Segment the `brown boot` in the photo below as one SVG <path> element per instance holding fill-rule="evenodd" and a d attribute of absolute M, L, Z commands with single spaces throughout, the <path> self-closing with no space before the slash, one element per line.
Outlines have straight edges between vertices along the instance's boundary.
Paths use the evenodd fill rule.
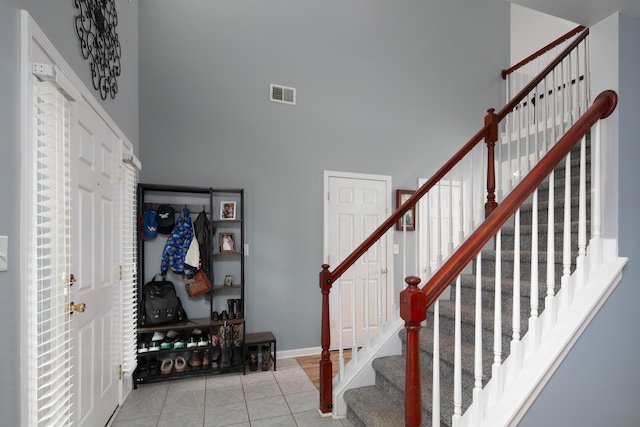
<path fill-rule="evenodd" d="M 271 351 L 270 353 L 271 345 L 269 344 L 267 345 L 262 345 L 262 366 L 261 364 L 262 371 L 267 371 L 270 369 L 271 365 Z"/>

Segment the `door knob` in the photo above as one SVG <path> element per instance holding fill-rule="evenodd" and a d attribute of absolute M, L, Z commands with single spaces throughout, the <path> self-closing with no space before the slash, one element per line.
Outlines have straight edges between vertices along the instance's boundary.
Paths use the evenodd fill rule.
<path fill-rule="evenodd" d="M 69 305 L 69 310 L 70 314 L 73 314 L 73 311 L 82 312 L 84 312 L 86 307 L 85 303 L 83 303 L 75 304 L 74 302 L 70 302 Z"/>
<path fill-rule="evenodd" d="M 387 272 L 386 268 L 382 268 L 381 271 L 382 274 L 386 274 Z"/>

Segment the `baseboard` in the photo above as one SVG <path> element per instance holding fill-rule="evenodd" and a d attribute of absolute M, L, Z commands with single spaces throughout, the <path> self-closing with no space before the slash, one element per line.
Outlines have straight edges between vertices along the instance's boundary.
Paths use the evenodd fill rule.
<path fill-rule="evenodd" d="M 320 355 L 322 351 L 322 348 L 318 346 L 319 347 L 313 347 L 296 349 L 286 350 L 277 350 L 277 358 L 280 359 L 294 358 L 299 357 L 316 355 Z"/>

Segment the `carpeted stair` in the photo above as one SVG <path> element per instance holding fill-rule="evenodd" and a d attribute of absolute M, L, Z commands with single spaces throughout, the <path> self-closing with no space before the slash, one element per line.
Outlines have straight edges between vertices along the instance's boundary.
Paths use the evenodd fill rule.
<path fill-rule="evenodd" d="M 404 426 L 405 348 L 406 333 L 403 329 L 400 334 L 403 347 L 403 355 L 382 357 L 374 360 L 372 365 L 376 375 L 376 385 L 348 390 L 344 396 L 347 406 L 347 417 L 355 426 L 380 427 Z M 451 284 L 451 300 L 440 300 L 440 366 L 441 426 L 450 426 L 453 412 L 453 387 L 455 284 Z M 462 392 L 462 413 L 471 405 L 474 380 L 474 351 L 475 295 L 476 279 L 474 275 L 465 274 L 461 276 Z M 493 360 L 493 332 L 495 267 L 496 249 L 484 249 L 481 254 L 482 264 L 481 272 L 483 335 L 483 386 L 488 382 Z M 502 228 L 502 353 L 502 361 L 508 358 L 512 333 L 514 234 L 515 228 L 512 221 Z M 521 337 L 527 332 L 531 297 L 531 279 L 532 204 L 528 203 L 521 208 L 520 219 Z M 433 307 L 428 310 L 427 325 L 420 331 L 420 352 L 422 388 L 422 425 L 431 426 L 432 399 L 433 323 Z M 554 248 L 555 280 L 554 293 L 558 290 L 563 269 L 562 260 L 563 234 L 563 214 L 565 178 L 565 166 L 564 161 L 555 169 L 554 190 Z M 539 232 L 538 255 L 538 271 L 539 283 L 538 298 L 539 314 L 544 310 L 544 298 L 546 294 L 547 254 L 548 178 L 538 190 L 538 225 Z M 575 147 L 571 155 L 571 180 L 572 204 L 571 208 L 572 272 L 577 254 L 578 225 L 579 147 Z M 589 194 L 589 181 L 590 171 L 587 167 L 587 198 Z M 587 205 L 587 222 L 590 210 Z"/>

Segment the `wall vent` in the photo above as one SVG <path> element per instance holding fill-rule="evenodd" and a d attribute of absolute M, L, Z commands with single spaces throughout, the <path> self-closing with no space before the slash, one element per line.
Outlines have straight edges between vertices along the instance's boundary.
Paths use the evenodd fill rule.
<path fill-rule="evenodd" d="M 282 86 L 283 85 L 270 84 L 270 101 L 288 104 L 292 105 L 296 105 L 296 89 L 294 88 Z"/>

